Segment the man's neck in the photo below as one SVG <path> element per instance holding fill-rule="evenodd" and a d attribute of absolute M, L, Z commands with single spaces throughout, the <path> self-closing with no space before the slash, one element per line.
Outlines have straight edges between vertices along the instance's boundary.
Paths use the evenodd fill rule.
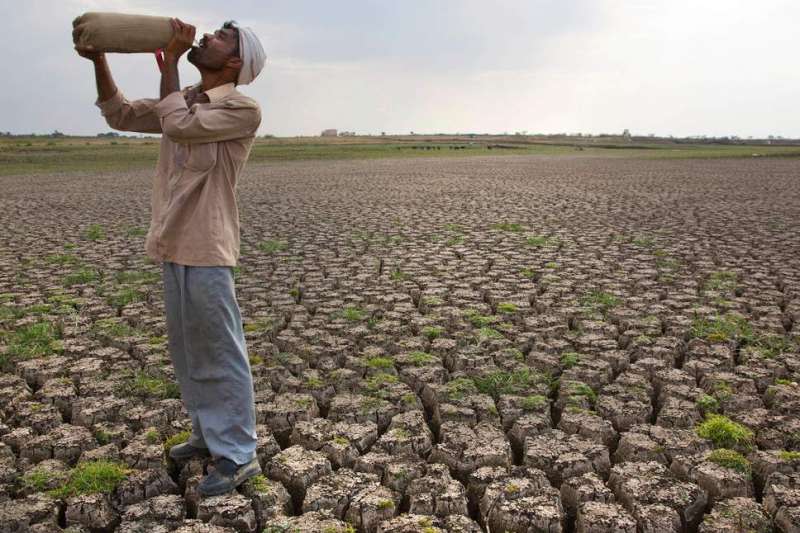
<path fill-rule="evenodd" d="M 233 82 L 228 79 L 224 72 L 214 71 L 201 71 L 201 87 L 203 92 L 206 92 L 211 89 Z"/>

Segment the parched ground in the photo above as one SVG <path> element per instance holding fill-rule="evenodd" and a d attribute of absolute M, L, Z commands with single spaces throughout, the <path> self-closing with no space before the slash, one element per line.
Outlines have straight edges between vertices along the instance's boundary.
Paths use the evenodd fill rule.
<path fill-rule="evenodd" d="M 241 181 L 242 261 L 236 275 L 256 391 L 260 463 L 265 474 L 229 495 L 201 500 L 195 491 L 205 465 L 200 458 L 181 465 L 165 459 L 164 450 L 185 437 L 189 425 L 167 355 L 159 268 L 142 254 L 149 207 L 150 172 L 2 177 L 0 204 L 0 531 L 365 532 L 683 532 L 798 531 L 800 521 L 800 162 L 787 159 L 651 161 L 617 158 L 508 156 L 504 157 L 285 163 L 250 167 Z"/>

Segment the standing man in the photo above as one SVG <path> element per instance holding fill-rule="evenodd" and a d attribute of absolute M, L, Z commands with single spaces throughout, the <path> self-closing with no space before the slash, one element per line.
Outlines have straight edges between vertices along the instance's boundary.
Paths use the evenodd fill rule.
<path fill-rule="evenodd" d="M 237 84 L 248 84 L 260 73 L 265 61 L 264 51 L 253 31 L 229 21 L 212 34 L 205 34 L 197 46 L 193 46 L 195 28 L 173 18 L 173 37 L 165 50 L 161 70 L 160 98 L 128 101 L 116 87 L 104 54 L 89 47 L 75 47 L 81 56 L 93 60 L 98 94 L 97 104 L 110 126 L 118 130 L 163 134 L 152 194 L 152 217 L 146 241 L 146 252 L 152 259 L 162 263 L 169 350 L 185 406 L 192 420 L 192 431 L 189 440 L 168 450 L 171 458 L 178 460 L 210 454 L 214 464 L 198 487 L 205 497 L 231 491 L 245 480 L 261 472 L 256 456 L 255 410 L 252 378 L 234 286 L 233 270 L 239 255 L 239 222 L 235 189 L 261 120 L 259 104 L 235 90 Z M 201 83 L 181 91 L 179 83 L 178 60 L 188 50 L 188 60 L 200 71 Z"/>

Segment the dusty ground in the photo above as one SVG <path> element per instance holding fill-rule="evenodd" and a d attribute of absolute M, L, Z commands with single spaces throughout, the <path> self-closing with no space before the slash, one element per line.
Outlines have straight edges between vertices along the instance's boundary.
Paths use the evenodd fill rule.
<path fill-rule="evenodd" d="M 201 500 L 195 492 L 204 462 L 167 462 L 162 451 L 188 429 L 166 352 L 158 267 L 142 255 L 148 216 L 150 172 L 3 177 L 0 213 L 0 531 L 192 531 L 459 532 L 797 531 L 800 526 L 800 329 L 800 198 L 798 161 L 780 159 L 660 161 L 566 157 L 469 158 L 286 163 L 250 167 L 240 184 L 243 256 L 236 276 L 256 387 L 260 461 L 266 476 L 227 496 Z M 77 489 L 82 465 L 102 465 L 105 478 Z"/>

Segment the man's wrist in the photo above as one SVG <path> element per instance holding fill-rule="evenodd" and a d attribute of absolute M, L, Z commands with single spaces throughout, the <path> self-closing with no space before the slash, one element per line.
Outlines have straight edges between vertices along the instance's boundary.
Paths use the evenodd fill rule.
<path fill-rule="evenodd" d="M 165 63 L 169 63 L 176 64 L 179 62 L 180 56 L 183 54 L 177 54 L 173 52 L 169 52 L 165 51 L 164 54 L 164 59 Z"/>

